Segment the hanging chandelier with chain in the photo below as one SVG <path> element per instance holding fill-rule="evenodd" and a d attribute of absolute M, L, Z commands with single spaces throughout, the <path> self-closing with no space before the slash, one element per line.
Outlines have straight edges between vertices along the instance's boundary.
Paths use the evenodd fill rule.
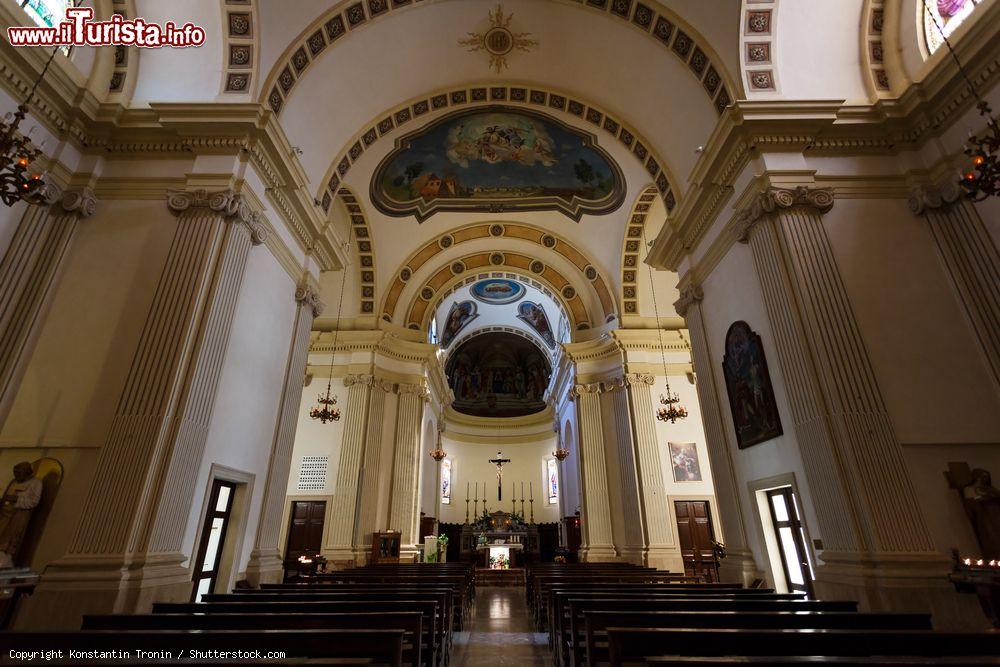
<path fill-rule="evenodd" d="M 24 101 L 19 105 L 14 113 L 7 113 L 0 122 L 0 198 L 6 206 L 10 206 L 29 198 L 39 190 L 44 183 L 43 175 L 30 171 L 30 166 L 41 156 L 44 145 L 37 147 L 32 143 L 29 135 L 22 134 L 19 130 L 20 125 L 27 115 L 30 102 L 59 49 L 55 48 L 36 79 Z"/>
<path fill-rule="evenodd" d="M 663 330 L 660 321 L 652 268 L 647 261 L 647 267 L 649 275 L 650 291 L 652 297 L 662 363 L 665 383 L 665 392 L 660 395 L 660 406 L 656 411 L 656 418 L 660 421 L 668 421 L 673 424 L 688 416 L 688 411 L 681 403 L 678 394 L 671 391 L 662 335 Z M 645 245 L 645 228 L 643 227 L 641 239 Z"/>
<path fill-rule="evenodd" d="M 971 164 L 959 182 L 966 192 L 967 197 L 974 201 L 982 201 L 992 196 L 1000 196 L 1000 126 L 989 105 L 981 96 L 973 81 L 968 75 L 944 31 L 943 27 L 928 4 L 928 0 L 923 0 L 926 12 L 932 19 L 959 71 L 966 83 L 970 93 L 976 101 L 976 107 L 980 115 L 986 119 L 987 126 L 984 134 L 977 135 L 970 132 L 963 152 L 969 157 Z"/>
<path fill-rule="evenodd" d="M 341 417 L 341 412 L 336 406 L 338 397 L 332 393 L 332 380 L 335 368 L 335 361 L 344 293 L 347 277 L 345 268 L 341 283 L 337 314 L 330 360 L 330 373 L 325 393 L 318 396 L 317 400 L 318 404 L 310 410 L 310 417 L 323 423 L 339 421 Z"/>

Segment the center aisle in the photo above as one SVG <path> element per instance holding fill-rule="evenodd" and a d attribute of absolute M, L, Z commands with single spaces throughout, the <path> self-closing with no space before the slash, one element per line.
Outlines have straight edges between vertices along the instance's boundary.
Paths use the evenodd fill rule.
<path fill-rule="evenodd" d="M 454 650 L 451 663 L 452 667 L 506 665 L 516 665 L 520 667 L 549 666 L 551 661 L 546 634 L 535 632 L 526 607 L 523 587 L 477 587 L 475 615 L 471 620 L 468 631 L 455 633 Z"/>

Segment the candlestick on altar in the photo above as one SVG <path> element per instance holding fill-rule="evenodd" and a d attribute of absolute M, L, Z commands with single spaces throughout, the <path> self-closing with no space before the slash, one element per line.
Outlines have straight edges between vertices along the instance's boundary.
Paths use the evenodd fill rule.
<path fill-rule="evenodd" d="M 533 510 L 533 498 L 529 498 L 530 508 L 530 523 L 534 525 Z"/>
<path fill-rule="evenodd" d="M 516 501 L 515 484 L 516 483 L 512 482 L 512 513 L 516 514 Z"/>
<path fill-rule="evenodd" d="M 529 498 L 532 502 L 533 500 L 533 482 L 529 482 Z"/>

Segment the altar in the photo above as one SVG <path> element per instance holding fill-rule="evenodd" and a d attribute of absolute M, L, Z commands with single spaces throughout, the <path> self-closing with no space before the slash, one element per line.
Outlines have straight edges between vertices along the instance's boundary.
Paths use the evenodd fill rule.
<path fill-rule="evenodd" d="M 462 527 L 461 550 L 462 560 L 475 562 L 477 567 L 485 569 L 505 569 L 523 567 L 526 559 L 538 558 L 538 534 L 536 525 L 527 524 L 518 513 L 498 511 L 481 516 L 475 523 L 466 524 Z"/>

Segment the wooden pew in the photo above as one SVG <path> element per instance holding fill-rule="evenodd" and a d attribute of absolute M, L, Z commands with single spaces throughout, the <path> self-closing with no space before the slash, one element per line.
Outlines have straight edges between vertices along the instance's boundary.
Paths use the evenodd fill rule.
<path fill-rule="evenodd" d="M 873 630 L 715 629 L 686 628 L 670 629 L 628 628 L 608 627 L 610 664 L 614 667 L 630 664 L 644 664 L 647 656 L 856 656 L 917 656 L 922 657 L 1000 655 L 1000 634 Z"/>
<path fill-rule="evenodd" d="M 862 657 L 844 656 L 735 656 L 719 657 L 685 656 L 657 656 L 646 658 L 645 664 L 660 667 L 731 667 L 735 665 L 752 665 L 756 667 L 787 667 L 791 665 L 843 665 L 873 667 L 928 667 L 933 666 L 956 667 L 987 667 L 1000 665 L 1000 656 L 946 656 L 926 658 L 910 656 L 866 656 Z"/>
<path fill-rule="evenodd" d="M 623 571 L 614 573 L 605 573 L 590 576 L 586 575 L 582 576 L 542 575 L 536 576 L 533 587 L 533 596 L 531 600 L 531 604 L 537 624 L 546 619 L 546 592 L 548 587 L 560 584 L 581 584 L 585 586 L 600 583 L 625 583 L 642 584 L 665 583 L 680 583 L 676 574 L 657 571 L 648 571 L 636 572 Z"/>
<path fill-rule="evenodd" d="M 422 627 L 425 641 L 421 644 L 429 646 L 429 655 L 425 657 L 425 662 L 442 664 L 447 656 L 450 640 L 444 632 L 440 607 L 434 600 L 418 600 L 400 599 L 388 601 L 351 599 L 304 601 L 287 600 L 277 601 L 263 601 L 250 597 L 244 597 L 233 602 L 195 603 L 154 603 L 152 611 L 154 616 L 162 614 L 176 615 L 255 614 L 291 615 L 296 614 L 356 614 L 394 612 L 416 612 L 421 614 L 423 619 Z"/>
<path fill-rule="evenodd" d="M 764 596 L 751 598 L 727 599 L 665 596 L 654 593 L 633 593 L 627 596 L 619 593 L 605 594 L 591 594 L 576 592 L 567 592 L 564 599 L 561 594 L 556 600 L 559 610 L 565 609 L 553 631 L 560 664 L 568 664 L 570 660 L 570 649 L 585 640 L 583 613 L 588 610 L 627 612 L 639 610 L 647 611 L 684 612 L 751 612 L 774 611 L 809 612 L 836 612 L 845 613 L 857 611 L 857 603 L 850 601 L 826 601 L 769 599 Z"/>
<path fill-rule="evenodd" d="M 88 615 L 83 618 L 82 630 L 238 630 L 255 631 L 260 630 L 325 629 L 401 629 L 405 631 L 402 657 L 404 662 L 415 667 L 423 665 L 422 659 L 426 657 L 429 665 L 433 667 L 433 645 L 427 645 L 427 656 L 421 654 L 427 640 L 423 632 L 423 614 L 418 612 L 382 611 L 355 613 L 318 613 L 314 614 L 292 613 L 202 614 L 132 614 Z"/>
<path fill-rule="evenodd" d="M 84 651 L 130 651 L 134 657 L 139 650 L 147 651 L 254 652 L 282 652 L 288 657 L 333 658 L 353 658 L 393 667 L 401 667 L 404 630 L 396 629 L 370 630 L 353 629 L 349 630 L 264 630 L 251 632 L 228 630 L 160 630 L 128 631 L 118 630 L 62 632 L 4 632 L 3 637 L 4 650 L 0 658 L 0 664 L 24 664 L 10 657 L 12 651 L 44 651 L 56 648 Z M 241 664 L 252 664 L 252 659 L 244 659 Z M 137 659 L 133 664 L 144 662 Z"/>
<path fill-rule="evenodd" d="M 932 630 L 930 614 L 910 613 L 807 612 L 771 611 L 655 611 L 635 610 L 627 611 L 588 610 L 583 612 L 584 624 L 583 656 L 572 650 L 570 664 L 576 667 L 583 664 L 594 667 L 608 663 L 607 627 L 680 628 L 783 629 Z M 580 637 L 574 636 L 575 648 Z"/>

